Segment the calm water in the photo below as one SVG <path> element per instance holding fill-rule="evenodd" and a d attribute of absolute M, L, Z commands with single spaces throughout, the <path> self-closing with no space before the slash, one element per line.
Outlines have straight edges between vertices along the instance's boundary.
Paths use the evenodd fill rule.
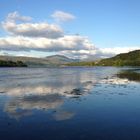
<path fill-rule="evenodd" d="M 96 67 L 94 68 L 61 68 L 57 69 L 45 68 L 1 68 L 0 71 L 0 139 L 4 140 L 75 140 L 127 140 L 140 140 L 140 68 L 124 68 L 102 67 Z"/>

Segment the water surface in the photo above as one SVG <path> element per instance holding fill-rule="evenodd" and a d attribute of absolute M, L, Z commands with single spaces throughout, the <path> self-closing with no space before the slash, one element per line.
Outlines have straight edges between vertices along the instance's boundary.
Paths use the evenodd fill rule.
<path fill-rule="evenodd" d="M 81 140 L 92 140 L 90 139 L 99 140 L 140 140 L 140 68 L 131 68 L 125 67 L 121 68 L 111 67 L 95 67 L 93 68 L 1 68 L 0 71 L 0 139 L 5 140 L 32 140 L 59 140 L 70 140 L 74 139 Z"/>

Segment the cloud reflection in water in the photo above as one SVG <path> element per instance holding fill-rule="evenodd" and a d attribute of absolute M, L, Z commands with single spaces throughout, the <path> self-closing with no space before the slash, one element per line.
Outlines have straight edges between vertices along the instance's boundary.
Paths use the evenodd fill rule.
<path fill-rule="evenodd" d="M 114 85 L 126 85 L 130 82 L 131 82 L 129 77 L 125 74 L 125 77 L 121 75 L 119 75 L 111 77 L 107 77 L 108 73 L 110 74 L 108 71 L 103 73 L 101 70 L 102 75 L 99 73 L 95 73 L 90 70 L 89 72 L 88 70 L 82 71 L 77 71 L 69 70 L 65 71 L 65 69 L 58 69 L 56 70 L 44 69 L 36 73 L 36 71 L 38 71 L 33 69 L 32 73 L 29 69 L 21 71 L 21 74 L 18 69 L 16 76 L 16 72 L 12 71 L 8 72 L 10 73 L 8 77 L 0 80 L 0 87 L 1 93 L 9 97 L 11 97 L 6 102 L 5 106 L 4 111 L 7 112 L 10 117 L 14 118 L 19 119 L 22 117 L 29 116 L 35 113 L 34 112 L 33 110 L 49 111 L 47 110 L 56 110 L 56 112 L 52 114 L 53 118 L 58 121 L 60 120 L 64 120 L 72 118 L 76 113 L 71 111 L 69 111 L 66 109 L 62 109 L 62 106 L 64 106 L 65 102 L 64 102 L 67 97 L 70 101 L 70 97 L 79 97 L 87 95 L 92 91 L 93 91 L 94 85 L 96 88 L 96 84 L 103 85 L 101 84 Z M 111 76 L 113 75 L 112 73 Z M 39 75 L 37 76 L 34 75 Z"/>
<path fill-rule="evenodd" d="M 79 98 L 80 96 L 87 95 L 93 87 L 93 85 L 96 81 L 95 77 L 94 76 L 90 76 L 90 73 L 77 73 L 77 71 L 75 76 L 73 72 L 67 73 L 64 71 L 63 75 L 64 77 L 63 78 L 60 70 L 56 71 L 59 73 L 51 72 L 53 73 L 44 71 L 39 73 L 37 77 L 36 75 L 35 77 L 36 71 L 30 74 L 28 74 L 28 70 L 27 68 L 27 72 L 23 70 L 24 74 L 20 74 L 18 70 L 17 74 L 13 71 L 8 75 L 6 79 L 2 79 L 2 81 L 0 81 L 0 91 L 4 91 L 4 95 L 8 96 L 10 100 L 7 100 L 4 110 L 11 117 L 17 119 L 19 119 L 23 117 L 27 117 L 34 114 L 34 110 L 46 111 L 51 110 L 56 110 L 56 112 L 52 114 L 54 119 L 58 121 L 72 118 L 75 114 L 75 113 L 66 109 L 63 110 L 61 107 L 64 105 L 64 101 L 66 98 L 73 97 L 77 97 Z"/>

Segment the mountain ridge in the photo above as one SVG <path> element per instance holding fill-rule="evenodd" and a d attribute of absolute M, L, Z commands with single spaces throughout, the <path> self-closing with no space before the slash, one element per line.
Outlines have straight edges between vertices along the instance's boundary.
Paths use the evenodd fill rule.
<path fill-rule="evenodd" d="M 4 56 L 0 56 L 0 60 L 3 61 L 10 61 L 15 62 L 20 61 L 27 65 L 29 67 L 47 67 L 58 66 L 68 63 L 77 61 L 76 59 L 72 59 L 62 55 L 55 55 L 49 56 L 42 58 L 31 57 L 21 56 L 6 56 L 2 55 Z"/>
<path fill-rule="evenodd" d="M 13 65 L 19 64 L 19 62 L 29 67 L 51 67 L 68 66 L 140 66 L 140 50 L 134 50 L 136 51 L 131 51 L 127 53 L 125 53 L 119 54 L 113 57 L 99 60 L 97 61 L 91 61 L 87 62 L 78 60 L 79 59 L 72 59 L 67 57 L 63 55 L 56 55 L 48 56 L 44 58 L 29 57 L 21 56 L 0 56 L 0 59 L 1 63 L 8 64 L 8 66 Z M 5 62 L 2 62 L 3 61 Z"/>

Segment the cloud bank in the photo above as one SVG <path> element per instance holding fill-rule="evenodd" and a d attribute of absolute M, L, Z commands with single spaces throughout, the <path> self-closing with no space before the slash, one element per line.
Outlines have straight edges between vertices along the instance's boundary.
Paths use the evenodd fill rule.
<path fill-rule="evenodd" d="M 79 35 L 67 35 L 60 25 L 59 25 L 55 23 L 41 22 L 33 22 L 33 18 L 29 16 L 25 16 L 21 15 L 16 11 L 17 12 L 9 13 L 7 16 L 4 21 L 1 21 L 1 25 L 6 34 L 6 36 L 2 37 L 0 37 L 0 54 L 6 54 L 10 51 L 14 51 L 18 53 L 23 51 L 27 52 L 34 51 L 42 52 L 46 53 L 51 52 L 55 52 L 56 54 L 60 54 L 68 56 L 72 58 L 86 59 L 88 58 L 92 59 L 110 57 L 120 53 L 123 53 L 138 49 L 140 49 L 140 47 L 126 47 L 104 48 L 96 48 L 94 44 L 87 37 Z M 74 15 L 61 11 L 56 11 L 50 16 L 57 21 L 62 22 L 73 20 L 76 18 Z"/>
<path fill-rule="evenodd" d="M 7 32 L 7 36 L 5 37 L 0 37 L 0 48 L 1 50 L 14 51 L 28 51 L 32 50 L 50 52 L 58 52 L 67 50 L 76 50 L 74 51 L 83 50 L 88 50 L 95 46 L 89 41 L 87 37 L 75 35 L 69 35 L 65 34 L 63 30 L 59 25 L 55 24 L 50 24 L 46 22 L 41 22 L 37 23 L 32 22 L 32 18 L 30 17 L 20 15 L 18 12 L 12 12 L 14 13 L 9 13 L 5 21 L 2 21 L 2 25 L 3 29 Z M 75 17 L 68 13 L 65 13 L 61 11 L 56 11 L 53 15 L 54 17 L 64 21 L 74 19 L 74 18 Z"/>
<path fill-rule="evenodd" d="M 80 36 L 72 36 L 64 35 L 66 36 L 55 39 L 43 38 L 44 37 L 34 38 L 25 37 L 21 36 L 11 37 L 0 38 L 0 49 L 3 50 L 26 51 L 35 50 L 39 51 L 54 52 L 58 52 L 64 50 L 74 50 L 76 51 L 84 49 L 85 50 L 89 50 L 92 46 L 88 40 L 88 39 L 85 38 Z"/>

